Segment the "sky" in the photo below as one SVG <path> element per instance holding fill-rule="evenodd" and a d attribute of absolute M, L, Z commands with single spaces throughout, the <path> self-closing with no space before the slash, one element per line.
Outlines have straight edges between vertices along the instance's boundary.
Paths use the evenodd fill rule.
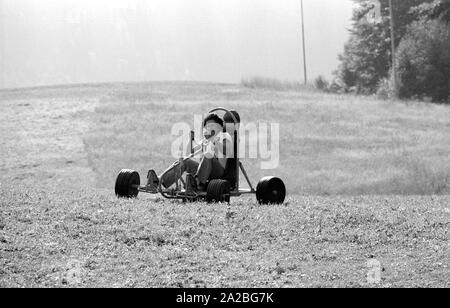
<path fill-rule="evenodd" d="M 258 76 L 294 81 L 303 81 L 303 68 L 301 34 L 300 0 L 0 0 L 0 88 L 8 88 L 75 83 L 130 81 L 180 80 L 237 83 L 243 78 Z M 329 78 L 338 65 L 337 57 L 342 51 L 351 24 L 352 2 L 348 0 L 304 0 L 308 74 L 311 80 L 321 74 Z"/>

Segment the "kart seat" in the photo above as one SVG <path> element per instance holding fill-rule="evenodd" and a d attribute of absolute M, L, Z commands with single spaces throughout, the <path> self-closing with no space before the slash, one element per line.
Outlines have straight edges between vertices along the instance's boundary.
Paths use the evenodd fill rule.
<path fill-rule="evenodd" d="M 233 145 L 233 158 L 228 158 L 225 170 L 224 179 L 230 182 L 232 191 L 237 188 L 237 180 L 238 178 L 237 169 L 239 161 L 238 154 L 238 138 L 240 122 L 240 116 L 236 111 L 232 110 L 230 112 L 225 114 L 223 119 L 224 121 L 224 131 L 228 133 L 232 137 Z M 234 117 L 229 114 L 232 113 Z"/>

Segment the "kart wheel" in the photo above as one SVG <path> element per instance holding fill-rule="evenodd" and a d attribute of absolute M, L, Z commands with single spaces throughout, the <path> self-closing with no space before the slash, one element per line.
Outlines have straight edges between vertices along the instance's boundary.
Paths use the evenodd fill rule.
<path fill-rule="evenodd" d="M 115 188 L 115 192 L 117 197 L 122 198 L 136 198 L 139 192 L 136 186 L 140 186 L 140 177 L 138 172 L 132 170 L 124 169 L 119 174 L 116 181 Z"/>
<path fill-rule="evenodd" d="M 230 202 L 230 192 L 231 186 L 230 182 L 229 182 L 225 180 L 212 180 L 209 184 L 207 188 L 207 194 L 206 199 L 208 203 L 213 203 Z"/>
<path fill-rule="evenodd" d="M 284 184 L 282 180 L 278 178 L 274 177 L 265 177 L 259 182 L 257 186 L 257 190 L 256 194 L 258 202 L 263 205 L 272 204 L 281 204 L 284 202 L 286 195 L 286 189 Z"/>

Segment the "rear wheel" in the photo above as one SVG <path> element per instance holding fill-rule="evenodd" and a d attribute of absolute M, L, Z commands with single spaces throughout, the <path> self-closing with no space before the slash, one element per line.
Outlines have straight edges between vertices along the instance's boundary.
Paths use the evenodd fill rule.
<path fill-rule="evenodd" d="M 212 180 L 209 184 L 207 188 L 207 194 L 206 199 L 208 203 L 213 203 L 230 202 L 230 195 L 231 185 L 229 181 L 223 180 Z"/>
<path fill-rule="evenodd" d="M 284 184 L 282 180 L 278 178 L 274 177 L 265 177 L 258 183 L 257 188 L 257 192 L 256 194 L 258 202 L 265 205 L 270 204 L 281 204 L 284 202 L 286 195 L 286 189 Z"/>
<path fill-rule="evenodd" d="M 125 169 L 119 172 L 119 174 L 116 180 L 115 189 L 116 196 L 120 198 L 136 198 L 139 192 L 138 187 L 140 184 L 140 178 L 139 173 L 133 170 Z"/>

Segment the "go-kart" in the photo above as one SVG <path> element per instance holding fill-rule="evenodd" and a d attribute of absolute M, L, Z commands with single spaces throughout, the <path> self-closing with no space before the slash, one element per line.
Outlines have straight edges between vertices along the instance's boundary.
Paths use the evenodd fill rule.
<path fill-rule="evenodd" d="M 147 177 L 147 185 L 141 185 L 139 172 L 133 170 L 127 169 L 120 171 L 115 184 L 115 192 L 118 198 L 136 198 L 139 193 L 159 194 L 168 199 L 177 199 L 186 202 L 206 201 L 209 203 L 219 203 L 223 202 L 230 203 L 231 197 L 238 197 L 243 195 L 252 194 L 256 195 L 257 201 L 261 204 L 281 204 L 285 201 L 286 195 L 286 189 L 283 181 L 279 178 L 271 176 L 265 177 L 260 180 L 255 189 L 251 182 L 243 165 L 239 158 L 239 139 L 240 115 L 234 110 L 228 110 L 220 107 L 212 110 L 208 113 L 223 113 L 224 129 L 224 133 L 228 133 L 232 137 L 233 151 L 233 157 L 227 160 L 224 177 L 221 179 L 216 179 L 209 181 L 204 192 L 197 192 L 187 189 L 186 181 L 180 175 L 178 181 L 170 188 L 164 188 L 160 183 L 157 189 L 150 189 L 150 171 Z M 195 133 L 191 130 L 191 138 L 190 142 L 191 154 L 185 158 L 180 158 L 180 162 L 194 157 L 200 154 L 205 149 L 202 145 L 197 150 L 194 145 L 202 144 L 205 140 L 196 143 L 195 138 Z M 247 182 L 249 188 L 245 189 L 241 189 L 240 184 L 240 171 Z M 164 173 L 170 172 L 170 169 Z"/>

